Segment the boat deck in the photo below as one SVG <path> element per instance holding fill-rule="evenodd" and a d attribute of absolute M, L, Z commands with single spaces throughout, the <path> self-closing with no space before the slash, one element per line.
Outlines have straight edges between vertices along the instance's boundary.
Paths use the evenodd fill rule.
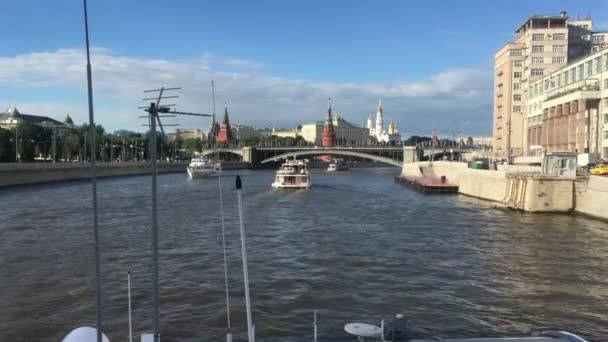
<path fill-rule="evenodd" d="M 412 177 L 396 176 L 395 181 L 402 184 L 424 193 L 458 193 L 458 185 L 442 181 L 442 179 L 438 177 L 425 176 L 419 177 Z"/>

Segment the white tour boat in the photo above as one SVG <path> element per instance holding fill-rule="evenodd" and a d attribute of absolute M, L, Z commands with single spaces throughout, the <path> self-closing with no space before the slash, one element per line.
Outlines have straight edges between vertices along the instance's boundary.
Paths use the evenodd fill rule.
<path fill-rule="evenodd" d="M 287 160 L 277 171 L 275 180 L 272 184 L 272 188 L 311 188 L 311 183 L 310 175 L 305 162 L 298 160 Z"/>
<path fill-rule="evenodd" d="M 344 161 L 339 159 L 335 159 L 332 163 L 329 164 L 327 171 L 329 172 L 344 171 L 348 171 L 348 167 L 347 165 Z"/>
<path fill-rule="evenodd" d="M 200 158 L 193 158 L 187 168 L 187 172 L 190 179 L 197 178 L 203 178 L 207 177 L 216 176 L 222 171 L 220 163 L 211 161 L 206 157 L 202 157 Z"/>

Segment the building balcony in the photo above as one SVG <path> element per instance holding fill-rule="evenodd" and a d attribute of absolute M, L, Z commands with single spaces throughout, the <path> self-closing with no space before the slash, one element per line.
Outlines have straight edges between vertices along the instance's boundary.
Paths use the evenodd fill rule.
<path fill-rule="evenodd" d="M 600 88 L 600 84 L 598 79 L 584 79 L 551 91 L 546 92 L 546 96 L 542 106 L 542 108 L 547 108 L 574 100 L 599 100 L 602 98 Z"/>
<path fill-rule="evenodd" d="M 547 101 L 567 95 L 576 92 L 589 92 L 589 95 L 596 95 L 592 92 L 597 92 L 599 96 L 600 84 L 599 79 L 595 78 L 587 78 L 562 87 L 546 92 L 546 96 L 545 100 Z"/>

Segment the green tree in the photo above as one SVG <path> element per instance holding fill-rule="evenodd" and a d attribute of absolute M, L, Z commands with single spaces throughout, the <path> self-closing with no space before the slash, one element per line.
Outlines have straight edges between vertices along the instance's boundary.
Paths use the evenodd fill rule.
<path fill-rule="evenodd" d="M 95 149 L 97 158 L 99 161 L 103 147 L 103 143 L 102 142 L 105 130 L 102 125 L 98 124 L 95 129 L 96 135 L 96 149 Z M 83 144 L 86 139 L 87 145 L 86 150 L 89 157 L 84 159 L 90 159 L 91 152 L 90 143 L 90 139 L 89 124 L 84 124 L 76 129 L 82 138 Z"/>
<path fill-rule="evenodd" d="M 72 130 L 63 137 L 63 142 L 60 146 L 63 146 L 63 150 L 61 154 L 65 158 L 69 160 L 73 160 L 75 156 L 79 155 L 81 148 L 81 137 L 77 130 Z"/>
<path fill-rule="evenodd" d="M 422 136 L 412 135 L 406 140 L 404 140 L 404 145 L 409 146 L 414 146 L 423 142 L 427 141 L 431 141 L 431 137 L 426 136 Z"/>
<path fill-rule="evenodd" d="M 74 123 L 72 119 L 69 114 L 68 114 L 64 120 L 64 124 L 65 123 L 72 126 Z"/>
<path fill-rule="evenodd" d="M 196 152 L 200 152 L 202 149 L 202 141 L 199 137 L 195 139 L 187 139 L 183 141 L 183 148 L 189 152 L 192 153 Z"/>
<path fill-rule="evenodd" d="M 45 150 L 48 149 L 49 143 L 51 141 L 52 131 L 39 126 L 24 122 L 17 124 L 18 134 L 18 149 L 22 161 L 33 161 L 36 156 L 36 149 L 38 146 L 38 151 L 42 151 L 41 147 L 45 147 Z"/>
<path fill-rule="evenodd" d="M 0 128 L 0 162 L 14 162 L 15 160 L 14 131 L 6 129 Z"/>

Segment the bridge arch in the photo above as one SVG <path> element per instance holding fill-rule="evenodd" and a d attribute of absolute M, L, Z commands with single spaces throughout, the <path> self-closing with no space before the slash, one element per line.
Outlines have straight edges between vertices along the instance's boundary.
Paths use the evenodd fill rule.
<path fill-rule="evenodd" d="M 242 149 L 237 149 L 221 148 L 217 148 L 219 149 L 214 149 L 204 150 L 201 152 L 201 156 L 207 156 L 218 153 L 218 154 L 223 153 L 228 153 L 238 155 L 244 158 L 244 154 Z"/>
<path fill-rule="evenodd" d="M 403 163 L 404 162 L 388 158 L 360 152 L 344 150 L 330 149 L 318 149 L 313 150 L 290 152 L 284 153 L 261 161 L 261 165 L 269 162 L 278 161 L 282 159 L 287 159 L 291 157 L 307 156 L 312 155 L 333 155 L 352 156 L 376 161 L 398 167 L 402 167 Z"/>

